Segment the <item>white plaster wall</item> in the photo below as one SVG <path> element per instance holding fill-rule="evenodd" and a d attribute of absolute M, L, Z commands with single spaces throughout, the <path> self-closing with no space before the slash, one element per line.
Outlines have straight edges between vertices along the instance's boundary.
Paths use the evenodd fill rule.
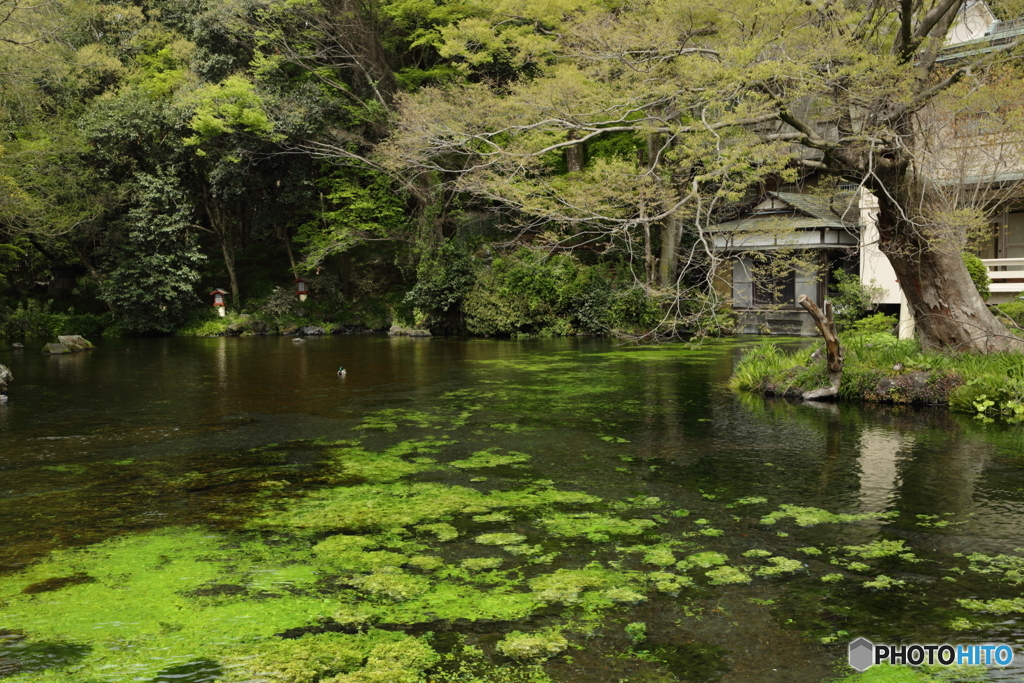
<path fill-rule="evenodd" d="M 862 191 L 860 202 L 861 240 L 860 278 L 863 284 L 880 287 L 884 290 L 875 299 L 875 303 L 888 304 L 902 304 L 902 297 L 895 273 L 890 263 L 878 247 L 878 237 L 877 222 L 878 206 L 877 199 L 869 193 Z"/>
<path fill-rule="evenodd" d="M 968 2 L 960 12 L 954 24 L 948 32 L 945 39 L 945 46 L 955 45 L 984 36 L 995 18 L 984 1 L 979 0 L 974 2 Z"/>

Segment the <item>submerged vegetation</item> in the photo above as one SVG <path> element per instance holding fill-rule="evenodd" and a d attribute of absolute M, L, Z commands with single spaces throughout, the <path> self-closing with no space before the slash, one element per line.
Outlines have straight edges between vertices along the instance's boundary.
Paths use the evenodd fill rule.
<path fill-rule="evenodd" d="M 935 537 L 961 521 L 956 516 L 871 512 L 781 495 L 774 479 L 757 488 L 695 488 L 695 471 L 647 450 L 630 421 L 646 414 L 643 405 L 617 399 L 637 368 L 656 371 L 655 352 L 669 363 L 710 353 L 704 349 L 617 350 L 570 362 L 563 355 L 470 362 L 473 383 L 412 407 L 385 407 L 352 418 L 342 439 L 268 445 L 246 453 L 254 462 L 273 463 L 253 491 L 216 519 L 125 534 L 51 552 L 40 561 L 0 576 L 0 660 L 11 683 L 119 683 L 125 680 L 196 683 L 562 683 L 624 679 L 657 683 L 718 680 L 732 665 L 733 652 L 706 642 L 705 634 L 754 615 L 767 637 L 792 644 L 795 630 L 826 659 L 839 661 L 851 632 L 891 638 L 910 623 L 929 624 L 928 638 L 979 637 L 1005 633 L 1007 615 L 1020 614 L 1024 559 L 1011 552 L 949 554 L 935 550 Z M 943 680 L 938 673 L 882 667 L 864 676 L 837 669 L 834 677 L 851 683 Z M 533 446 L 546 427 L 549 437 L 587 438 L 570 460 L 560 440 L 540 454 Z M 288 469 L 286 453 L 315 450 L 317 470 Z M 876 615 L 882 608 L 899 612 L 890 624 Z M 198 475 L 180 478 L 183 486 L 196 486 Z M 906 536 L 895 525 L 907 525 L 918 536 Z M 512 440 L 510 424 L 525 425 Z"/>

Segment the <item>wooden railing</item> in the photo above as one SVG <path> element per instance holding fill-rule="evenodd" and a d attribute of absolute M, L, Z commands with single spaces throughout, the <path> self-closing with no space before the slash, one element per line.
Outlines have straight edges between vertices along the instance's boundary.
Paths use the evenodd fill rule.
<path fill-rule="evenodd" d="M 989 289 L 994 293 L 1019 293 L 1024 292 L 1024 258 L 1004 258 L 1002 259 L 982 259 L 983 263 L 987 266 L 989 275 L 992 279 Z"/>

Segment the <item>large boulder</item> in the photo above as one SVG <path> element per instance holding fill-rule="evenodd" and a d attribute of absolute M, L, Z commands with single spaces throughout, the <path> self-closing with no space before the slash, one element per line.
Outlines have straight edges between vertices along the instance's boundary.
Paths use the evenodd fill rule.
<path fill-rule="evenodd" d="M 47 343 L 42 350 L 42 354 L 53 355 L 64 354 L 71 353 L 71 349 L 64 344 L 60 343 Z"/>
<path fill-rule="evenodd" d="M 316 336 L 323 335 L 327 334 L 323 327 L 316 326 L 305 326 L 300 329 L 300 333 L 305 336 Z"/>
<path fill-rule="evenodd" d="M 393 324 L 389 330 L 389 335 L 392 336 L 428 337 L 432 336 L 431 332 L 426 329 L 407 328 L 397 324 Z"/>
<path fill-rule="evenodd" d="M 10 370 L 5 365 L 0 365 L 0 396 L 7 396 L 8 385 L 13 381 L 13 376 Z"/>
<path fill-rule="evenodd" d="M 70 350 L 73 351 L 80 351 L 95 348 L 93 344 L 79 335 L 62 335 L 57 337 L 58 343 L 62 344 Z"/>

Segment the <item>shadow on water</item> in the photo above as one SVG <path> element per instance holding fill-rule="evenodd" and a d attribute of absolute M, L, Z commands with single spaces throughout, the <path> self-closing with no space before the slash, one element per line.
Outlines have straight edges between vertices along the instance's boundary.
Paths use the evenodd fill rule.
<path fill-rule="evenodd" d="M 69 666 L 83 659 L 92 650 L 89 646 L 70 643 L 50 642 L 28 642 L 23 634 L 0 630 L 0 679 L 24 673 L 39 672 L 55 668 Z"/>
<path fill-rule="evenodd" d="M 200 660 L 167 668 L 156 675 L 149 683 L 212 683 L 222 676 L 223 670 L 219 664 L 210 660 Z"/>

